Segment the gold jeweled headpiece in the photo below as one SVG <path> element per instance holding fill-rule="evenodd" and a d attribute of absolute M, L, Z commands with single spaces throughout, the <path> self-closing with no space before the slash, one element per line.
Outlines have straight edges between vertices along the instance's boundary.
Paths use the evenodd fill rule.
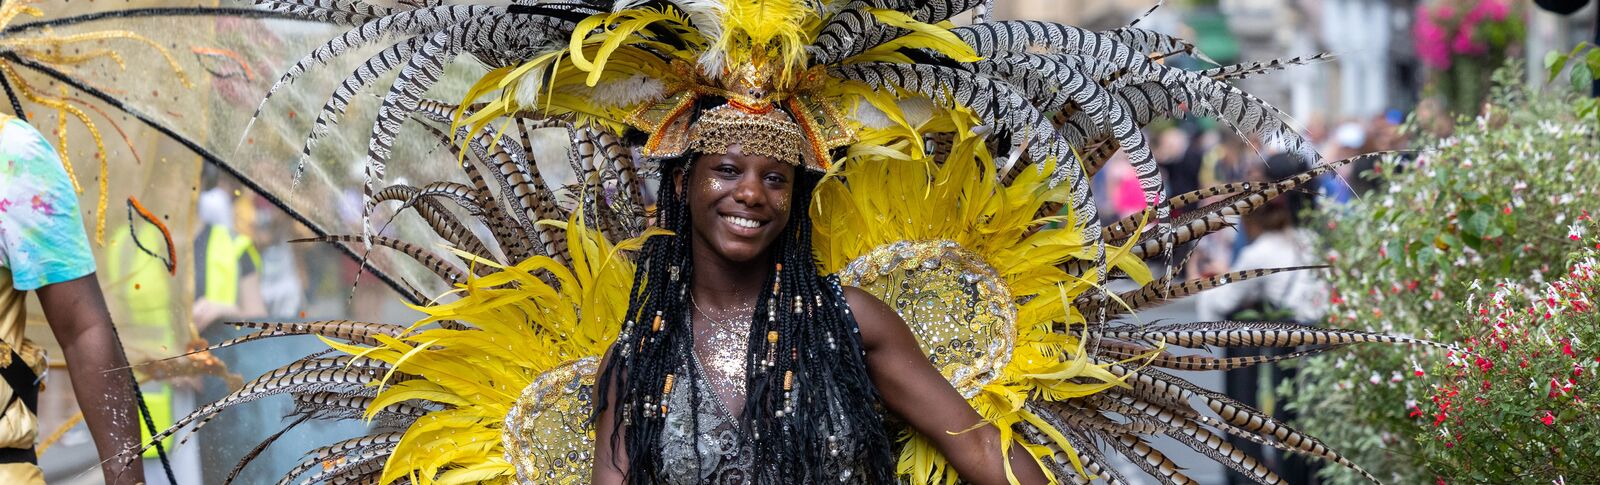
<path fill-rule="evenodd" d="M 848 144 L 851 135 L 835 109 L 825 103 L 805 102 L 806 97 L 794 91 L 819 73 L 807 72 L 778 86 L 774 67 L 760 55 L 750 63 L 725 68 L 716 76 L 707 75 L 698 67 L 679 62 L 673 66 L 682 79 L 691 79 L 674 95 L 655 103 L 648 103 L 631 113 L 624 121 L 651 134 L 642 151 L 645 156 L 656 158 L 677 156 L 689 152 L 724 153 L 737 144 L 745 154 L 768 156 L 809 170 L 826 171 L 830 165 L 828 150 Z M 722 98 L 724 103 L 694 115 L 695 108 L 704 97 Z"/>
<path fill-rule="evenodd" d="M 688 130 L 686 149 L 702 153 L 727 153 L 733 146 L 739 145 L 743 154 L 766 156 L 798 166 L 823 168 L 822 162 L 806 155 L 812 151 L 804 148 L 810 144 L 799 125 L 786 113 L 769 104 L 763 109 L 749 109 L 733 102 L 706 111 Z"/>

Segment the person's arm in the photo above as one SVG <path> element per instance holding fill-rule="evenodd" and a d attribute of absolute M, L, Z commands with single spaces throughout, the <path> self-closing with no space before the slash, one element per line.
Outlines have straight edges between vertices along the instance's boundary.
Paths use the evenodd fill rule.
<path fill-rule="evenodd" d="M 266 314 L 265 304 L 260 289 L 260 272 L 252 272 L 240 278 L 238 285 L 238 305 L 215 302 L 204 298 L 197 300 L 193 306 L 192 313 L 196 332 L 203 332 L 212 325 L 219 322 L 232 322 L 261 317 Z"/>
<path fill-rule="evenodd" d="M 1002 456 L 1000 430 L 992 424 L 983 423 L 982 418 L 933 366 L 922 352 L 914 335 L 894 310 L 863 290 L 847 287 L 845 291 L 846 299 L 860 327 L 867 358 L 868 372 L 886 407 L 901 417 L 914 429 L 930 440 L 967 483 L 1001 485 L 1009 483 L 1006 472 L 1007 457 Z M 1009 451 L 1010 469 L 1021 484 L 1044 484 L 1046 479 L 1038 464 L 1020 443 L 1013 443 Z"/>
<path fill-rule="evenodd" d="M 135 383 L 121 344 L 117 337 L 95 273 L 83 277 L 40 287 L 36 291 L 47 320 L 64 353 L 75 395 L 102 461 L 101 469 L 107 484 L 138 484 L 144 482 L 144 470 L 137 454 L 140 437 L 140 420 L 134 396 Z"/>
<path fill-rule="evenodd" d="M 628 466 L 628 460 L 623 430 L 615 427 L 614 417 L 618 404 L 617 387 L 614 379 L 606 382 L 597 382 L 597 386 L 604 385 L 607 389 L 605 406 L 595 418 L 595 449 L 591 480 L 591 485 L 621 485 L 624 481 Z M 601 362 L 598 368 L 603 373 L 610 358 L 609 353 Z M 613 432 L 616 436 L 613 442 Z"/>

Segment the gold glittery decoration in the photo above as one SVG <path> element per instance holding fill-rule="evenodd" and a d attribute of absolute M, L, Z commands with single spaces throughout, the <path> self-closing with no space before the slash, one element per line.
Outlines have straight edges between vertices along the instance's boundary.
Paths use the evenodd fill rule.
<path fill-rule="evenodd" d="M 507 414 L 501 434 L 507 460 L 514 466 L 519 484 L 564 484 L 587 483 L 591 476 L 594 431 L 587 424 L 593 405 L 595 381 L 598 373 L 599 357 L 588 357 L 559 366 L 539 376 L 526 388 Z"/>
<path fill-rule="evenodd" d="M 998 274 L 979 256 L 950 241 L 904 241 L 879 246 L 849 263 L 839 274 L 842 284 L 861 288 L 893 307 L 918 337 L 922 349 L 934 365 L 965 398 L 972 398 L 986 385 L 998 377 L 1009 361 L 1017 336 L 1015 325 L 1018 310 L 1010 291 Z"/>
<path fill-rule="evenodd" d="M 786 114 L 772 108 L 762 112 L 751 112 L 730 104 L 708 110 L 689 128 L 687 149 L 707 153 L 727 153 L 732 146 L 739 145 L 743 154 L 765 156 L 797 166 L 815 166 L 814 157 L 807 154 L 802 148 L 808 145 L 800 126 Z"/>

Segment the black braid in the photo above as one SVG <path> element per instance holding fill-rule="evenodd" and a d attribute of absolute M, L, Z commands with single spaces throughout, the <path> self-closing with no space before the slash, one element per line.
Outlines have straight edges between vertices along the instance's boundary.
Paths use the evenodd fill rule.
<path fill-rule="evenodd" d="M 819 175 L 797 169 L 790 221 L 776 244 L 775 266 L 759 294 L 749 336 L 747 395 L 739 428 L 753 443 L 758 483 L 814 483 L 841 479 L 817 475 L 825 470 L 852 470 L 871 484 L 894 484 L 894 460 L 878 406 L 879 398 L 867 372 L 859 331 L 834 277 L 823 278 L 812 250 L 812 221 L 808 210 Z M 640 484 L 661 482 L 662 456 L 659 442 L 664 420 L 659 418 L 667 376 L 673 375 L 673 386 L 693 385 L 694 376 L 682 375 L 693 350 L 693 334 L 688 317 L 687 290 L 692 279 L 689 245 L 691 215 L 673 173 L 686 169 L 693 156 L 663 161 L 656 224 L 675 235 L 651 238 L 643 247 L 623 331 L 612 348 L 610 361 L 600 374 L 597 415 L 611 400 L 606 383 L 616 381 L 614 429 L 624 432 L 628 460 L 627 483 Z M 658 314 L 663 321 L 660 332 L 654 330 L 653 322 Z M 776 345 L 769 345 L 769 334 L 777 335 Z M 616 447 L 617 435 L 612 434 L 610 446 Z M 691 392 L 695 406 L 701 397 Z M 786 376 L 792 385 L 785 390 Z"/>
<path fill-rule="evenodd" d="M 660 481 L 661 462 L 658 442 L 662 427 L 660 416 L 667 376 L 678 372 L 692 351 L 693 337 L 685 310 L 685 291 L 692 275 L 692 267 L 689 263 L 689 231 L 688 207 L 676 185 L 676 176 L 661 176 L 656 215 L 658 227 L 672 231 L 674 235 L 649 238 L 640 252 L 642 259 L 636 270 L 623 331 L 612 348 L 610 360 L 600 376 L 600 383 L 616 382 L 618 409 L 613 412 L 615 430 L 626 430 L 625 449 L 630 462 L 628 483 L 652 483 Z M 608 385 L 598 385 L 599 412 L 610 400 Z M 663 174 L 671 174 L 670 165 L 683 166 L 684 160 L 663 162 Z M 674 386 L 692 383 L 689 376 L 674 376 Z M 613 433 L 608 446 L 617 446 L 617 436 Z"/>

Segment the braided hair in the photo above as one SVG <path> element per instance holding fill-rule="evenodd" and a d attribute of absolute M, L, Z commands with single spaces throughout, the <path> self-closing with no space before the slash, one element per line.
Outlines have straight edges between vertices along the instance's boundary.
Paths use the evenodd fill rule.
<path fill-rule="evenodd" d="M 824 471 L 864 472 L 861 483 L 893 484 L 893 458 L 878 406 L 878 395 L 868 376 L 859 332 L 835 278 L 821 276 L 812 249 L 811 195 L 822 176 L 797 169 L 790 221 L 772 248 L 774 257 L 751 319 L 747 357 L 747 396 L 737 429 L 753 446 L 756 482 L 765 483 L 808 483 L 837 480 L 841 477 L 822 477 Z M 614 400 L 614 432 L 605 446 L 616 447 L 621 432 L 628 460 L 627 483 L 637 484 L 662 482 L 664 464 L 660 440 L 673 386 L 694 386 L 692 355 L 694 344 L 687 293 L 694 278 L 690 253 L 692 215 L 675 171 L 688 170 L 696 155 L 662 161 L 656 225 L 674 234 L 650 238 L 642 249 L 622 331 L 599 378 L 596 417 Z M 698 409 L 701 397 L 691 390 L 691 404 Z M 607 396 L 613 385 L 617 396 Z"/>

